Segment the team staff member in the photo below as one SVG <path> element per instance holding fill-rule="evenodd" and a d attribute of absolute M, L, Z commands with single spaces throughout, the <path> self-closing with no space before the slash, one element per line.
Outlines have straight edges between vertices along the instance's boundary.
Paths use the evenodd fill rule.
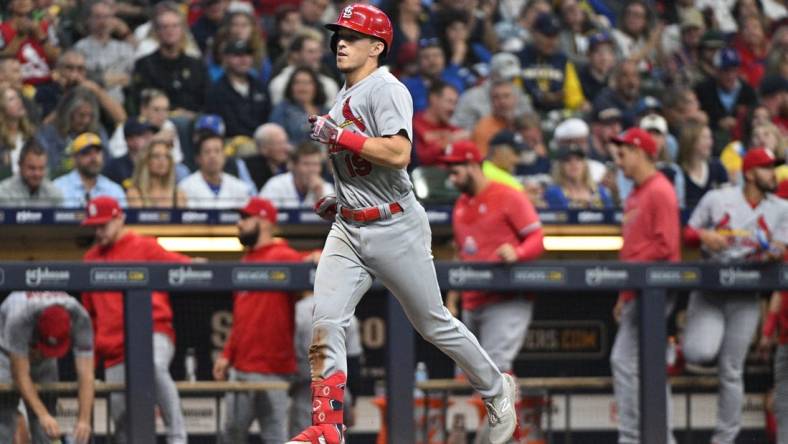
<path fill-rule="evenodd" d="M 635 188 L 625 201 L 622 230 L 623 244 L 620 254 L 621 261 L 663 261 L 676 262 L 680 260 L 680 223 L 678 202 L 672 184 L 656 168 L 657 145 L 649 133 L 639 128 L 632 128 L 613 140 L 618 146 L 617 164 L 626 177 L 634 182 Z M 634 292 L 622 291 L 614 309 L 614 316 L 620 323 L 611 353 L 610 361 L 614 380 L 614 389 L 619 418 L 619 444 L 640 443 L 639 400 L 639 366 L 638 362 L 639 350 L 638 321 Z M 668 434 L 671 443 L 675 441 L 669 429 Z"/>
<path fill-rule="evenodd" d="M 775 159 L 771 151 L 761 148 L 752 148 L 744 155 L 742 170 L 745 188 L 732 187 L 710 191 L 703 197 L 691 215 L 684 233 L 685 242 L 693 246 L 700 246 L 705 257 L 714 262 L 723 263 L 738 261 L 761 262 L 782 257 L 788 237 L 788 203 L 771 194 L 776 188 L 776 180 L 773 166 Z M 717 295 L 696 291 L 691 293 L 687 310 L 687 324 L 682 348 L 687 362 L 701 364 L 716 361 L 720 380 L 719 394 L 717 404 L 717 421 L 712 441 L 718 444 L 732 444 L 741 428 L 741 415 L 744 398 L 743 367 L 747 351 L 757 327 L 760 316 L 759 300 L 756 294 L 749 293 Z"/>
<path fill-rule="evenodd" d="M 152 238 L 141 236 L 125 228 L 125 216 L 117 201 L 110 197 L 102 196 L 91 200 L 88 205 L 86 217 L 82 224 L 95 228 L 95 245 L 84 254 L 84 262 L 190 262 L 189 257 L 165 250 Z M 153 320 L 153 352 L 156 401 L 167 429 L 167 444 L 186 444 L 186 434 L 179 396 L 173 380 L 169 372 L 169 366 L 174 354 L 175 332 L 172 323 L 173 316 L 168 294 L 163 292 L 152 292 Z M 82 302 L 90 315 L 94 325 L 97 356 L 104 362 L 106 381 L 111 382 L 123 382 L 125 376 L 124 323 L 123 296 L 118 291 L 83 292 Z M 121 394 L 113 394 L 110 399 L 113 420 L 115 424 L 115 441 L 125 443 L 125 397 Z"/>
<path fill-rule="evenodd" d="M 455 242 L 459 258 L 464 261 L 502 262 L 509 263 L 530 261 L 539 257 L 543 251 L 543 230 L 537 213 L 525 194 L 503 184 L 490 181 L 484 174 L 480 165 L 482 158 L 472 141 L 460 141 L 448 146 L 440 160 L 450 168 L 450 178 L 453 184 L 462 194 L 454 206 L 452 219 Z M 479 336 L 481 345 L 502 372 L 513 373 L 512 364 L 524 341 L 533 311 L 533 301 L 519 294 L 506 294 L 475 291 L 464 291 L 461 295 L 464 323 L 473 332 Z M 458 313 L 457 304 L 460 292 L 450 291 L 447 296 L 447 305 L 452 313 Z"/>
<path fill-rule="evenodd" d="M 779 332 L 776 339 L 778 344 L 774 362 L 774 376 L 775 394 L 774 411 L 777 423 L 777 444 L 788 444 L 788 291 L 775 291 L 772 296 L 766 318 L 763 323 L 762 332 L 759 348 L 766 353 L 770 352 L 775 342 L 775 334 L 779 328 Z M 788 180 L 783 180 L 778 187 L 776 195 L 785 201 L 788 201 Z M 783 257 L 784 262 L 788 261 L 788 252 Z"/>
<path fill-rule="evenodd" d="M 224 380 L 228 378 L 232 381 L 288 381 L 296 371 L 296 362 L 294 344 L 296 294 L 283 291 L 239 291 L 234 294 L 233 324 L 222 355 L 215 362 L 213 372 L 215 380 Z M 287 430 L 286 425 L 288 397 L 286 390 L 270 390 L 264 392 L 228 393 L 225 398 L 226 412 L 224 442 L 229 443 L 247 442 L 247 432 L 253 420 L 257 418 L 263 443 L 285 443 Z M 293 249 L 283 239 L 274 239 L 273 230 L 276 224 L 277 210 L 271 202 L 254 196 L 240 211 L 242 217 L 237 224 L 240 242 L 247 250 L 241 262 L 302 262 L 303 255 Z"/>
<path fill-rule="evenodd" d="M 500 372 L 472 334 L 444 307 L 434 268 L 431 251 L 431 235 L 426 213 L 414 196 L 406 168 L 411 157 L 413 102 L 405 86 L 379 64 L 392 44 L 393 31 L 390 19 L 378 8 L 364 4 L 350 4 L 341 10 L 336 23 L 326 26 L 334 32 L 331 41 L 338 69 L 345 75 L 345 84 L 328 116 L 311 116 L 312 138 L 328 146 L 337 192 L 334 198 L 327 196 L 316 203 L 316 213 L 333 222 L 315 276 L 315 306 L 310 360 L 313 386 L 313 425 L 292 439 L 290 443 L 343 444 L 345 427 L 342 412 L 347 370 L 345 332 L 357 304 L 370 287 L 375 275 L 396 296 L 415 329 L 426 339 L 455 360 L 485 400 L 493 444 L 508 442 L 516 429 L 515 397 L 516 384 L 512 377 Z"/>
<path fill-rule="evenodd" d="M 40 397 L 33 383 L 57 382 L 58 378 L 57 360 L 65 355 L 71 347 L 74 353 L 78 387 L 78 403 L 77 420 L 72 434 L 78 444 L 88 443 L 91 433 L 91 412 L 94 398 L 93 349 L 93 333 L 90 318 L 85 310 L 76 299 L 63 292 L 12 292 L 0 306 L 0 383 L 14 383 L 27 407 L 32 444 L 48 444 L 61 437 L 61 430 L 53 415 L 56 409 L 56 398 L 52 396 Z M 14 436 L 19 395 L 7 394 L 0 401 L 0 438 L 7 440 Z"/>

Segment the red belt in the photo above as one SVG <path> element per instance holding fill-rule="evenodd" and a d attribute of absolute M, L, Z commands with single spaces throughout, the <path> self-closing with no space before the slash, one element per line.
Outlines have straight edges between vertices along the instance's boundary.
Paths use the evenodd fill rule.
<path fill-rule="evenodd" d="M 357 222 L 370 222 L 378 220 L 382 218 L 381 210 L 377 207 L 372 207 L 354 210 L 344 207 L 340 207 L 340 213 L 343 218 Z M 396 202 L 388 204 L 391 215 L 404 211 L 403 210 L 399 203 Z"/>

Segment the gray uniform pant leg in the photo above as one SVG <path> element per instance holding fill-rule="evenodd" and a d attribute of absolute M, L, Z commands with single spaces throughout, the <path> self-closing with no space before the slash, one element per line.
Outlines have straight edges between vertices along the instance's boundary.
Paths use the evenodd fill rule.
<path fill-rule="evenodd" d="M 291 385 L 291 402 L 289 418 L 289 436 L 295 436 L 312 424 L 311 417 L 312 402 L 311 395 L 311 386 L 309 381 L 300 381 Z"/>
<path fill-rule="evenodd" d="M 753 295 L 706 295 L 699 292 L 693 292 L 690 297 L 687 313 L 687 325 L 684 340 L 683 350 L 686 361 L 694 363 L 707 363 L 717 359 L 720 384 L 717 405 L 717 422 L 712 440 L 720 444 L 733 444 L 741 428 L 741 417 L 744 398 L 743 369 L 747 351 L 753 339 L 760 316 L 760 308 L 757 297 Z"/>
<path fill-rule="evenodd" d="M 349 325 L 351 315 L 363 294 L 370 288 L 373 273 L 397 298 L 415 329 L 428 341 L 452 358 L 468 376 L 471 384 L 486 398 L 501 392 L 502 382 L 501 374 L 476 339 L 463 324 L 453 317 L 444 306 L 438 285 L 431 253 L 431 238 L 426 213 L 417 203 L 391 218 L 366 225 L 349 225 L 342 221 L 335 222 L 329 235 L 316 273 L 315 286 L 316 303 L 313 321 L 313 337 L 310 356 L 313 377 L 325 377 L 338 370 L 346 372 L 345 328 Z"/>
<path fill-rule="evenodd" d="M 233 392 L 225 394 L 225 404 L 226 412 L 223 442 L 228 443 L 240 443 L 248 441 L 248 431 L 254 419 L 257 419 L 260 430 L 261 441 L 265 444 L 278 444 L 286 441 L 286 425 L 288 398 L 286 390 L 272 390 L 261 392 Z M 243 372 L 231 368 L 230 375 L 230 381 L 256 382 L 269 381 L 288 381 L 286 377 L 278 375 Z"/>
<path fill-rule="evenodd" d="M 618 413 L 618 444 L 636 444 L 640 442 L 639 365 L 639 335 L 637 305 L 637 300 L 626 302 L 623 308 L 620 322 L 611 353 L 610 360 L 613 377 L 614 394 Z M 671 443 L 675 442 L 672 430 L 672 410 L 670 385 L 666 384 L 666 388 L 668 431 L 668 436 Z M 672 311 L 673 301 L 668 302 L 667 312 Z"/>
<path fill-rule="evenodd" d="M 169 366 L 174 354 L 174 345 L 167 335 L 160 333 L 154 333 L 153 338 L 154 366 L 154 378 L 156 393 L 156 401 L 167 429 L 167 444 L 185 444 L 187 439 L 184 419 L 176 386 L 169 372 Z M 110 396 L 110 404 L 115 430 L 114 437 L 115 441 L 122 444 L 126 442 L 125 396 L 121 392 Z M 108 382 L 125 382 L 125 364 L 118 364 L 105 370 L 105 376 Z"/>
<path fill-rule="evenodd" d="M 477 335 L 481 345 L 501 372 L 512 372 L 513 362 L 523 345 L 532 316 L 533 310 L 533 302 L 527 299 L 518 297 L 510 300 L 488 304 L 473 310 L 464 310 L 462 319 L 464 323 L 473 334 Z"/>
<path fill-rule="evenodd" d="M 774 364 L 775 384 L 775 414 L 777 421 L 778 444 L 788 444 L 788 344 L 782 344 L 777 347 Z"/>
<path fill-rule="evenodd" d="M 15 394 L 4 394 L 0 399 L 0 442 L 10 442 L 16 431 L 16 425 L 20 397 Z M 51 382 L 58 381 L 57 359 L 47 359 L 45 360 L 31 363 L 30 371 L 32 380 L 36 383 Z M 34 413 L 29 410 L 28 426 L 32 444 L 50 444 L 52 440 L 47 436 Z M 0 353 L 0 383 L 13 383 L 10 365 L 10 358 L 4 353 Z M 56 415 L 57 398 L 52 394 L 45 394 L 39 393 L 40 398 L 52 416 Z"/>

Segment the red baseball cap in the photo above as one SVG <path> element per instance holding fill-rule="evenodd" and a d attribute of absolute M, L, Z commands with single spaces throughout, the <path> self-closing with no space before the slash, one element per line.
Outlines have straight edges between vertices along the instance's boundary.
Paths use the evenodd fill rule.
<path fill-rule="evenodd" d="M 742 173 L 747 172 L 749 169 L 757 167 L 766 167 L 773 166 L 775 162 L 775 157 L 771 150 L 761 147 L 756 147 L 748 150 L 742 160 Z"/>
<path fill-rule="evenodd" d="M 272 224 L 276 224 L 277 220 L 277 210 L 271 201 L 258 197 L 252 197 L 245 206 L 239 210 L 240 213 L 247 216 L 258 217 L 269 220 Z"/>
<path fill-rule="evenodd" d="M 439 157 L 439 162 L 446 164 L 477 163 L 481 163 L 482 159 L 481 155 L 475 143 L 469 140 L 461 140 L 448 145 L 447 145 L 442 156 Z"/>
<path fill-rule="evenodd" d="M 781 181 L 778 185 L 777 189 L 776 194 L 780 198 L 788 200 L 788 179 L 786 179 Z"/>
<path fill-rule="evenodd" d="M 642 128 L 634 127 L 627 130 L 623 133 L 617 136 L 612 139 L 614 143 L 634 146 L 642 150 L 652 158 L 656 156 L 657 152 L 657 145 L 650 133 Z"/>
<path fill-rule="evenodd" d="M 114 218 L 124 213 L 117 200 L 108 196 L 100 196 L 93 199 L 91 199 L 87 206 L 86 217 L 82 222 L 82 226 L 93 226 L 105 224 Z"/>
<path fill-rule="evenodd" d="M 37 323 L 38 342 L 36 347 L 44 357 L 51 358 L 59 358 L 65 355 L 71 344 L 71 319 L 70 315 L 66 309 L 59 305 L 52 305 L 41 312 L 38 318 Z"/>

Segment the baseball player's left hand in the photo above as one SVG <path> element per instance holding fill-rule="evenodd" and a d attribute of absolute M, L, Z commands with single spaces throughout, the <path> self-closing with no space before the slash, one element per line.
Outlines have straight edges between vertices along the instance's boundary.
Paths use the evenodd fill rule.
<path fill-rule="evenodd" d="M 500 257 L 504 263 L 513 263 L 517 261 L 517 253 L 514 246 L 508 243 L 507 243 L 500 246 L 496 251 L 496 255 Z"/>
<path fill-rule="evenodd" d="M 78 421 L 75 425 L 73 435 L 74 439 L 77 444 L 88 444 L 92 430 L 90 424 L 82 421 Z"/>
<path fill-rule="evenodd" d="M 337 198 L 335 194 L 331 193 L 326 195 L 322 197 L 315 203 L 314 208 L 315 213 L 323 219 L 332 223 L 335 219 L 337 214 Z"/>
<path fill-rule="evenodd" d="M 337 141 L 343 129 L 341 128 L 327 116 L 310 115 L 308 119 L 311 125 L 312 130 L 310 134 L 311 139 L 328 145 L 330 151 L 334 149 Z"/>

